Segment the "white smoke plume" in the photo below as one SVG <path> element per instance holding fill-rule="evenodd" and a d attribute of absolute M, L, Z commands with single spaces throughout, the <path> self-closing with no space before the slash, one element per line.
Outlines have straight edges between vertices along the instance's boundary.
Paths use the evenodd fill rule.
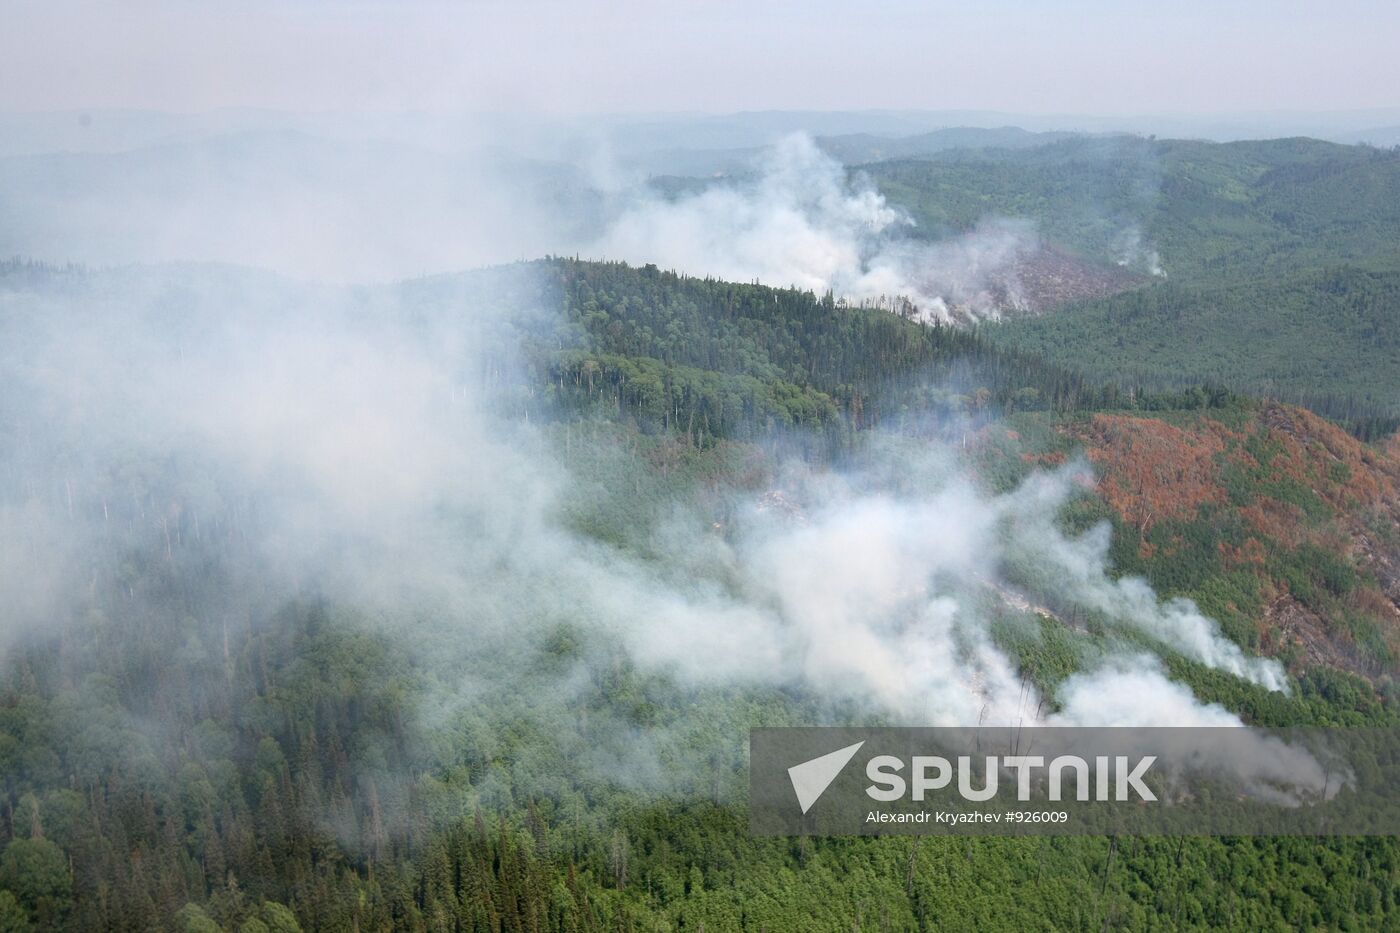
<path fill-rule="evenodd" d="M 1008 501 L 1004 514 L 1008 521 L 1026 530 L 1012 536 L 1011 555 L 1044 586 L 1082 606 L 1100 613 L 1111 623 L 1131 625 L 1193 659 L 1260 684 L 1271 690 L 1285 690 L 1288 682 L 1280 665 L 1274 661 L 1246 657 L 1238 646 L 1222 637 L 1217 623 L 1203 615 L 1192 601 L 1185 599 L 1159 600 L 1146 580 L 1133 577 L 1111 579 L 1107 573 L 1111 528 L 1105 523 L 1076 538 L 1067 538 L 1054 521 L 1067 498 L 1072 484 L 1090 477 L 1081 467 L 1072 466 L 1056 472 L 1035 474 Z"/>
<path fill-rule="evenodd" d="M 849 179 L 841 163 L 822 152 L 808 135 L 796 134 L 781 139 L 758 160 L 753 178 L 715 184 L 702 191 L 672 200 L 650 197 L 633 204 L 610 222 L 606 231 L 586 252 L 599 257 L 651 263 L 696 275 L 834 293 L 838 298 L 899 308 L 912 302 L 914 313 L 927 320 L 987 318 L 1024 305 L 1016 277 L 1015 262 L 1038 246 L 1033 227 L 1025 221 L 990 221 L 965 234 L 933 243 L 909 238 L 915 223 L 864 179 Z"/>
<path fill-rule="evenodd" d="M 947 463 L 942 482 L 920 493 L 859 489 L 860 480 L 824 484 L 808 522 L 740 539 L 738 564 L 753 572 L 752 588 L 777 607 L 792 645 L 786 656 L 803 659 L 803 677 L 811 682 L 856 685 L 911 721 L 943 725 L 1006 724 L 1037 720 L 1048 711 L 993 638 L 991 623 L 1004 604 L 1006 565 L 1032 560 L 1045 570 L 1042 593 L 1100 612 L 1112 624 L 1137 630 L 1199 661 L 1277 691 L 1288 687 L 1278 662 L 1248 658 L 1188 601 L 1160 602 L 1143 580 L 1114 580 L 1107 571 L 1104 525 L 1079 538 L 1068 538 L 1056 527 L 1055 516 L 1077 490 L 1072 469 L 1033 477 L 1012 493 L 989 497 L 954 466 Z M 1113 683 L 1137 685 L 1140 701 L 1115 708 L 1146 725 L 1164 713 L 1148 699 L 1167 683 L 1158 669 L 1133 661 L 1141 676 L 1130 682 L 1116 661 L 1109 669 Z M 1079 684 L 1056 698 L 1066 719 L 1088 722 L 1104 702 Z M 1172 707 L 1175 725 L 1239 720 L 1223 710 L 1184 704 Z"/>

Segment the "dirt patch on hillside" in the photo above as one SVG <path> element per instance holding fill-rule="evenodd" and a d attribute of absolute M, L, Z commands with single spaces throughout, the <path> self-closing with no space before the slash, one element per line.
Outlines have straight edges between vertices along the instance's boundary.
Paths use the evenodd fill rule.
<path fill-rule="evenodd" d="M 1286 594 L 1276 599 L 1266 607 L 1264 615 L 1265 645 L 1273 653 L 1293 646 L 1301 651 L 1295 665 L 1305 668 L 1322 665 L 1349 671 L 1365 676 L 1374 673 L 1370 665 L 1363 663 L 1352 649 L 1332 637 L 1327 622 L 1290 595 Z"/>
<path fill-rule="evenodd" d="M 1013 271 L 1021 287 L 1025 311 L 1034 314 L 1044 313 L 1066 303 L 1105 297 L 1138 287 L 1148 281 L 1145 277 L 1119 266 L 1094 263 L 1051 246 L 1043 246 L 1019 259 Z"/>
<path fill-rule="evenodd" d="M 1148 281 L 1146 277 L 1115 265 L 1106 265 L 1084 259 L 1052 246 L 1042 244 L 1016 254 L 983 280 L 973 295 L 948 301 L 948 312 L 954 321 L 970 323 L 991 317 L 1010 317 L 1039 315 L 1068 303 L 1105 297 L 1139 287 Z M 936 282 L 930 287 L 939 290 Z"/>

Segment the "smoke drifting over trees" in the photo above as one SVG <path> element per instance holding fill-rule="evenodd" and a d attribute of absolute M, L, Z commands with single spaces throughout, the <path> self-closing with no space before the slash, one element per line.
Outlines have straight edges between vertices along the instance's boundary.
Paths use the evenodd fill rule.
<path fill-rule="evenodd" d="M 990 635 L 1008 570 L 1057 600 L 1158 640 L 1192 659 L 1279 691 L 1287 686 L 1277 663 L 1248 658 L 1188 601 L 1160 602 L 1143 581 L 1111 579 L 1104 526 L 1073 538 L 1056 527 L 1056 515 L 1089 475 L 1074 469 L 1036 476 L 1006 495 L 986 494 L 940 441 L 872 444 L 842 473 L 791 463 L 782 471 L 803 520 L 782 522 L 773 512 L 740 506 L 720 532 L 695 514 L 651 530 L 673 562 L 615 550 L 569 528 L 564 513 L 590 491 L 571 477 L 541 380 L 541 348 L 586 347 L 578 324 L 534 267 L 381 286 L 332 287 L 216 266 L 183 265 L 88 273 L 8 270 L 3 298 L 7 444 L 2 573 L 11 596 L 9 641 L 92 614 L 153 612 L 152 598 L 123 583 L 131 559 L 165 565 L 173 582 L 201 567 L 228 583 L 219 593 L 187 593 L 175 602 L 201 628 L 267 613 L 280 602 L 315 594 L 410 642 L 424 662 L 463 674 L 437 705 L 444 707 L 527 680 L 533 653 L 563 625 L 655 672 L 687 683 L 794 689 L 883 715 L 948 725 L 1044 718 L 1090 724 L 1170 689 L 1160 669 L 1139 652 L 1102 658 L 1105 697 L 1087 672 L 1057 696 L 1037 697 Z M 928 243 L 903 237 L 912 222 L 800 134 L 766 152 L 755 175 L 668 200 L 622 198 L 592 246 L 599 254 L 673 266 L 688 272 L 828 292 L 863 303 L 912 299 L 925 319 L 995 312 L 988 290 L 1007 287 L 1014 258 L 1035 244 L 1029 225 L 994 221 L 955 239 Z M 132 237 L 131 255 L 221 254 L 216 243 L 166 239 L 171 217 L 157 203 L 124 222 L 129 233 L 162 229 L 156 238 Z M 233 242 L 256 245 L 267 221 L 301 213 L 306 202 L 278 203 L 275 188 L 247 207 L 261 222 L 228 230 Z M 533 205 L 506 232 L 528 241 L 540 225 L 537 189 L 524 185 L 493 196 Z M 574 670 L 545 688 L 563 708 L 572 687 L 596 675 L 586 650 Z M 497 231 L 501 213 L 461 216 L 457 235 L 477 242 Z M 281 261 L 318 277 L 326 241 L 302 244 Z M 317 180 L 329 188 L 350 183 L 390 150 L 356 149 L 355 171 Z M 895 449 L 922 482 L 892 481 Z M 239 178 L 269 158 L 255 145 L 237 165 Z M 462 190 L 491 190 L 494 173 L 471 173 Z M 588 219 L 570 213 L 555 226 L 576 229 Z M 374 227 L 358 218 L 335 238 Z M 1219 709 L 1190 713 L 1218 722 Z"/>
<path fill-rule="evenodd" d="M 410 645 L 425 665 L 461 676 L 435 704 L 467 703 L 529 681 L 541 646 L 564 625 L 586 646 L 574 669 L 542 689 L 563 709 L 573 687 L 597 676 L 590 650 L 611 663 L 615 649 L 645 670 L 695 685 L 793 689 L 901 720 L 954 725 L 1046 719 L 1087 724 L 1134 709 L 1156 724 L 1152 695 L 1169 690 L 1161 670 L 1135 652 L 1103 658 L 1103 687 L 1088 672 L 1042 703 L 990 636 L 1008 571 L 1059 602 L 1099 614 L 1107 624 L 1143 633 L 1198 661 L 1278 690 L 1287 688 L 1277 663 L 1247 658 L 1187 601 L 1160 602 L 1143 581 L 1110 578 L 1105 526 L 1074 538 L 1058 529 L 1055 517 L 1088 476 L 1076 468 L 1036 476 L 1006 495 L 988 495 L 939 441 L 876 443 L 840 473 L 789 462 L 780 487 L 796 513 L 763 509 L 740 493 L 730 522 L 722 530 L 683 512 L 653 531 L 652 559 L 599 543 L 571 528 L 564 514 L 590 492 L 573 478 L 543 404 L 531 348 L 579 340 L 536 268 L 351 291 L 195 266 L 129 272 L 10 274 L 4 300 L 7 447 L 4 531 L 9 641 L 95 614 L 187 613 L 200 628 L 242 623 L 284 601 L 315 595 Z M 228 581 L 226 590 L 139 593 L 122 582 L 132 559 L 165 568 L 174 585 L 190 573 Z M 1222 711 L 1200 709 L 1191 715 L 1217 723 Z"/>
<path fill-rule="evenodd" d="M 666 198 L 627 185 L 574 184 L 588 173 L 555 166 L 556 199 L 539 177 L 470 172 L 448 217 L 410 198 L 411 211 L 360 211 L 353 190 L 325 239 L 310 202 L 275 185 L 228 217 L 228 229 L 201 232 L 116 183 L 103 193 L 134 211 L 73 258 L 159 260 L 101 269 L 6 263 L 0 271 L 0 645 L 16 685 L 0 749 L 16 778 L 11 833 L 56 866 L 74 858 L 73 900 L 86 925 L 143 927 L 202 903 L 226 926 L 291 905 L 333 927 L 372 913 L 383 927 L 419 895 L 380 879 L 425 852 L 438 883 L 472 858 L 493 867 L 526 850 L 537 888 L 582 860 L 616 892 L 635 884 L 619 813 L 631 807 L 729 806 L 740 800 L 746 729 L 756 725 L 818 724 L 1239 726 L 1246 716 L 1224 696 L 1291 712 L 1301 684 L 1186 597 L 1162 598 L 1144 578 L 1117 576 L 1107 512 L 1079 521 L 1094 496 L 1095 469 L 1072 455 L 1042 466 L 1008 439 L 1012 471 L 996 474 L 967 438 L 999 433 L 997 407 L 1058 415 L 1127 398 L 945 322 L 994 314 L 1015 293 L 1017 261 L 1038 245 L 1032 224 L 991 218 L 964 235 L 925 241 L 876 190 L 799 136 L 780 142 L 754 173 Z M 434 266 L 483 264 L 515 249 L 545 252 L 554 238 L 587 254 L 778 286 L 703 281 L 655 268 L 555 259 L 409 279 L 404 255 Z M 392 147 L 306 186 L 316 197 L 395 166 Z M 279 866 L 308 864 L 332 851 L 313 891 L 280 876 Z M 195 215 L 259 189 L 214 183 Z M 1285 755 L 1264 781 L 1314 777 Z M 519 878 L 489 867 L 472 876 L 509 893 Z M 363 224 L 369 257 L 336 248 Z M 417 223 L 400 256 L 375 247 Z M 491 825 L 521 817 L 522 848 Z M 52 242 L 82 213 L 53 215 Z M 113 877 L 127 901 L 98 897 Z"/>

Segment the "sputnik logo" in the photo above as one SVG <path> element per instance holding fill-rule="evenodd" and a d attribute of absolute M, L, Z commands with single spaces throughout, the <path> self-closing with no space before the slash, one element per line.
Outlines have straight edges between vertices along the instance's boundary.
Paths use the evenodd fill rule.
<path fill-rule="evenodd" d="M 862 741 L 789 768 L 788 773 L 803 814 L 807 813 L 863 745 Z"/>

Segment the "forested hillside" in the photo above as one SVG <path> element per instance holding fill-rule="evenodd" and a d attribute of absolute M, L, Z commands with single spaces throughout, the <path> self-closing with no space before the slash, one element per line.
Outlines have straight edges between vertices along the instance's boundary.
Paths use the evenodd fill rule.
<path fill-rule="evenodd" d="M 698 444 L 720 437 L 751 439 L 793 429 L 804 435 L 826 432 L 837 447 L 851 445 L 854 431 L 925 409 L 970 416 L 1025 408 L 1060 409 L 1125 405 L 1126 394 L 1112 384 L 1088 382 L 1070 368 L 1047 364 L 1036 357 L 996 347 L 968 330 L 942 325 L 922 326 L 902 316 L 796 291 L 734 284 L 625 265 L 564 262 L 549 266 L 586 341 L 577 348 L 543 356 L 567 410 L 598 407 L 610 417 L 625 416 L 644 426 L 679 429 Z M 1174 404 L 1173 396 L 1141 404 Z"/>
<path fill-rule="evenodd" d="M 1400 152 L 1298 139 L 1221 143 L 1129 137 L 1077 138 L 1032 148 L 953 150 L 919 159 L 861 165 L 891 200 L 909 210 L 926 236 L 969 228 L 988 214 L 1034 219 L 1045 237 L 1088 255 L 1111 261 L 1144 262 L 1138 251 L 1156 251 L 1167 278 L 1184 283 L 1224 284 L 1346 263 L 1391 271 L 1400 265 Z"/>
<path fill-rule="evenodd" d="M 987 333 L 998 341 L 1104 378 L 1148 385 L 1211 381 L 1304 404 L 1349 424 L 1369 438 L 1384 435 L 1400 425 L 1400 273 L 1367 271 L 1349 267 L 1216 287 L 1162 285 L 1103 300 L 1064 307 L 1057 314 L 999 325 Z"/>
<path fill-rule="evenodd" d="M 1129 392 L 971 333 L 801 293 L 604 264 L 553 261 L 491 274 L 510 287 L 485 300 L 472 277 L 434 278 L 350 296 L 354 317 L 434 335 L 442 319 L 504 329 L 518 354 L 488 342 L 483 366 L 460 359 L 461 384 L 428 383 L 432 409 L 486 386 L 514 422 L 528 422 L 533 458 L 557 458 L 570 475 L 542 512 L 491 512 L 497 499 L 523 509 L 536 487 L 493 486 L 421 542 L 397 537 L 376 558 L 475 561 L 480 544 L 491 575 L 473 579 L 472 598 L 517 625 L 507 654 L 472 608 L 431 600 L 397 613 L 284 550 L 258 551 L 260 539 L 299 541 L 312 491 L 278 476 L 278 498 L 200 456 L 154 456 L 191 429 L 174 423 L 121 425 L 122 461 L 98 464 L 99 485 L 76 455 L 38 484 L 25 481 L 46 437 L 73 444 L 23 392 L 3 403 L 6 515 L 41 511 L 95 530 L 79 588 L 44 625 L 12 637 L 0 681 L 0 930 L 155 930 L 869 930 L 1000 929 L 1354 929 L 1391 927 L 1400 917 L 1400 846 L 1392 839 L 757 839 L 747 836 L 743 758 L 748 726 L 823 722 L 849 715 L 805 687 L 696 682 L 643 663 L 585 618 L 589 605 L 542 603 L 538 620 L 517 613 L 566 577 L 531 577 L 516 542 L 557 512 L 575 546 L 693 592 L 743 588 L 732 566 L 707 584 L 703 555 L 676 555 L 677 522 L 706 528 L 703 551 L 719 551 L 746 502 L 806 520 L 788 497 L 793 469 L 840 470 L 885 436 L 942 444 L 988 495 L 1014 488 L 1030 473 L 1084 457 L 1099 482 L 1070 500 L 1060 520 L 1069 531 L 1111 522 L 1113 571 L 1144 574 L 1164 596 L 1192 596 L 1234 643 L 1285 662 L 1292 690 L 1285 695 L 1201 663 L 1053 592 L 1029 565 L 1004 569 L 1040 609 L 996 606 L 994 640 L 1046 694 L 1125 640 L 1156 654 L 1176 682 L 1256 723 L 1395 724 L 1400 704 L 1393 682 L 1400 650 L 1400 466 L 1395 448 L 1363 443 L 1310 413 L 1195 385 L 1159 393 Z M 16 336 L 68 312 L 65 300 L 156 309 L 163 369 L 228 335 L 204 308 L 214 294 L 261 301 L 283 325 L 327 293 L 210 270 L 59 271 L 14 264 L 0 278 L 0 313 Z M 356 459 L 390 455 L 395 472 L 369 476 L 393 492 L 416 468 L 372 431 L 329 461 L 339 482 Z M 387 340 L 329 393 L 330 411 L 378 404 L 354 389 L 405 348 Z M 49 390 L 51 373 L 19 368 L 42 344 L 18 339 L 5 357 L 32 393 Z M 491 438 L 471 434 L 477 445 L 449 474 L 467 488 L 496 454 Z M 619 767 L 656 746 L 675 765 L 660 784 Z M 490 301 L 540 301 L 541 318 L 499 320 L 483 313 Z M 358 498 L 346 505 L 356 533 L 377 514 Z M 85 364 L 96 367 L 125 351 L 100 340 Z M 894 462 L 895 483 L 918 485 L 930 477 Z M 103 399 L 85 397 L 60 422 L 102 409 Z M 313 394 L 327 373 L 313 366 L 301 390 Z M 405 521 L 403 499 L 390 497 L 392 528 Z M 274 440 L 301 449 L 303 426 Z M 647 615 L 668 608 L 648 589 Z M 370 421 L 390 441 L 394 425 Z"/>
<path fill-rule="evenodd" d="M 1043 237 L 1102 262 L 1117 262 L 1153 275 L 1142 286 L 1065 305 L 1037 318 L 1015 317 L 985 331 L 985 337 L 1126 385 L 1164 385 L 1208 381 L 1309 405 L 1374 437 L 1394 429 L 1400 413 L 1394 333 L 1400 333 L 1400 307 L 1393 278 L 1400 261 L 1400 152 L 1296 139 L 1228 143 L 1110 137 L 1066 140 L 1028 149 L 962 150 L 864 166 L 891 200 L 908 208 L 927 236 L 969 229 L 987 214 L 1034 218 Z"/>

